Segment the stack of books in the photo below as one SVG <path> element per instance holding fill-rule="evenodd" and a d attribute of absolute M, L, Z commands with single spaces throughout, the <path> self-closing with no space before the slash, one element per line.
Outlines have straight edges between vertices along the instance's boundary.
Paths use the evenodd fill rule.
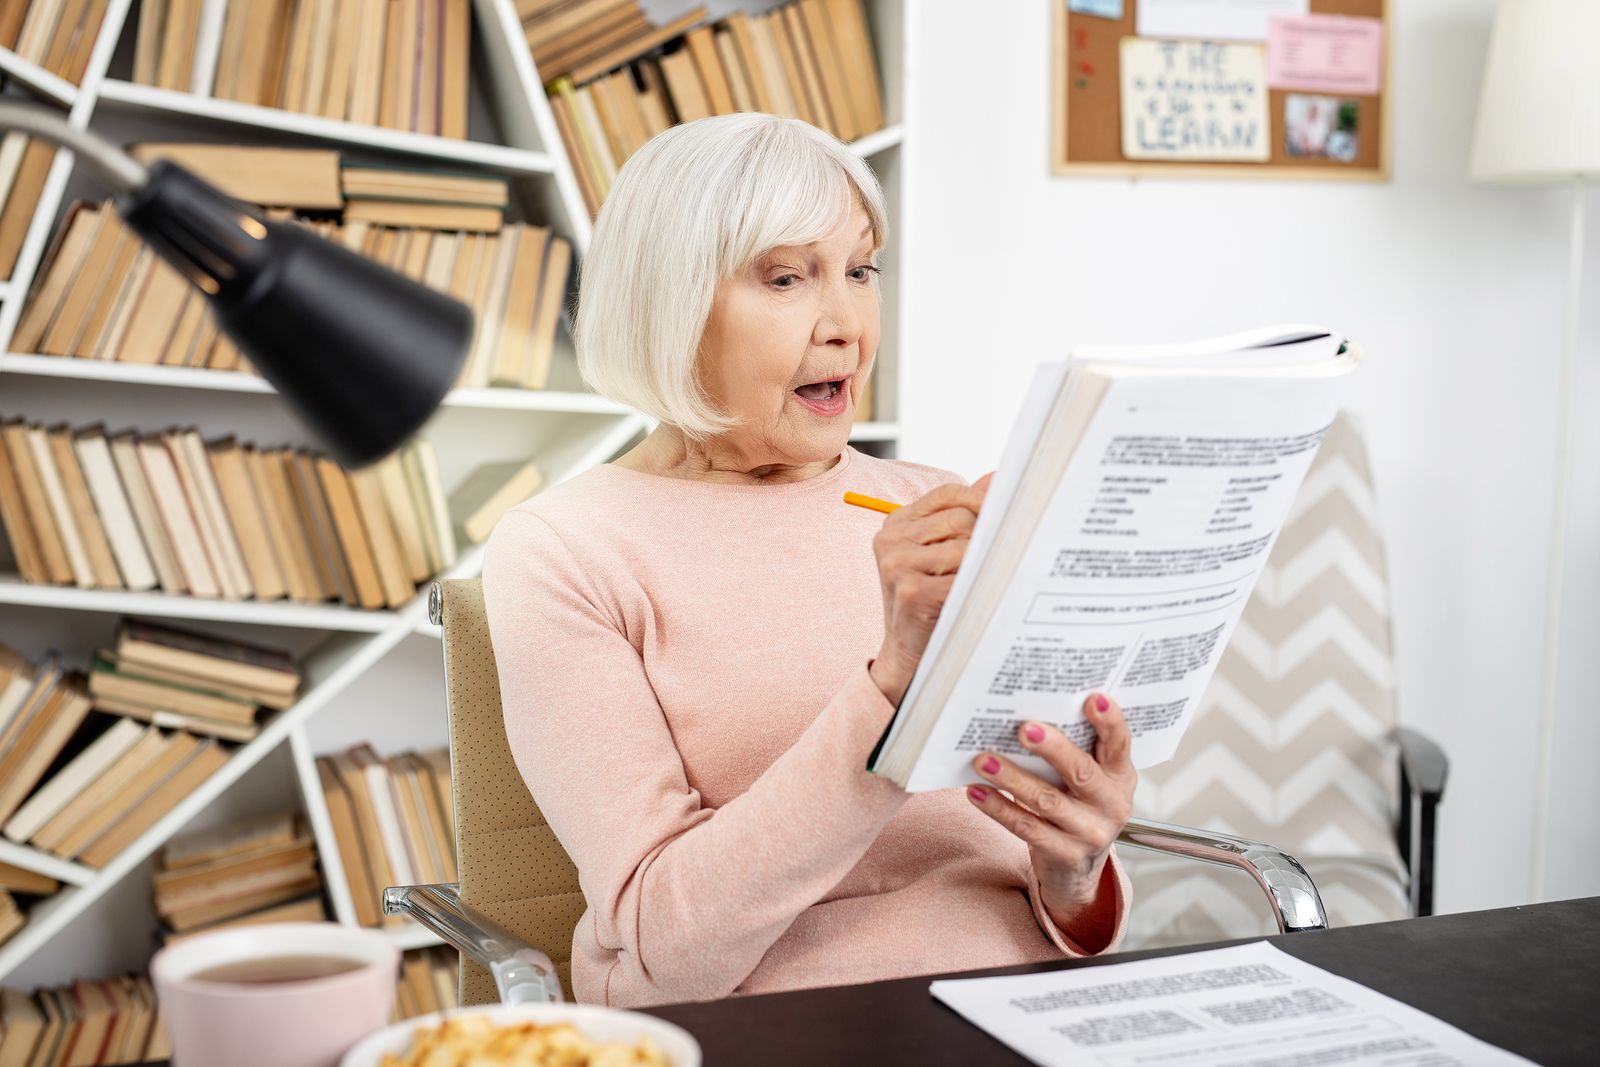
<path fill-rule="evenodd" d="M 494 233 L 502 230 L 504 211 L 508 202 L 508 184 L 505 179 L 483 175 L 447 173 L 435 169 L 392 165 L 354 164 L 345 162 L 340 169 L 346 221 L 360 220 L 390 226 Z"/>
<path fill-rule="evenodd" d="M 12 275 L 23 242 L 30 227 L 57 148 L 45 140 L 32 138 L 18 132 L 8 132 L 0 140 L 0 281 Z"/>
<path fill-rule="evenodd" d="M 316 764 L 342 866 L 360 926 L 404 923 L 404 918 L 382 915 L 381 894 L 389 886 L 456 882 L 457 878 L 449 749 L 401 753 L 384 759 L 365 743 L 335 755 L 319 757 Z"/>
<path fill-rule="evenodd" d="M 321 453 L 286 446 L 267 450 L 226 437 L 206 443 L 194 427 L 142 434 L 130 429 L 109 437 L 103 424 L 75 430 L 63 423 L 47 427 L 17 419 L 0 421 L 0 518 L 24 582 L 103 589 L 160 590 L 168 594 L 234 600 L 338 601 L 365 609 L 396 608 L 413 598 L 417 587 L 456 562 L 456 543 L 432 448 L 419 437 L 367 469 L 348 471 Z"/>
<path fill-rule="evenodd" d="M 347 182 L 359 191 L 347 202 L 334 167 L 335 194 L 347 221 L 296 218 L 283 207 L 269 207 L 269 216 L 295 222 L 472 307 L 476 325 L 471 347 L 455 386 L 543 389 L 550 379 L 556 333 L 564 312 L 572 257 L 570 242 L 546 228 L 526 223 L 502 224 L 506 195 L 504 181 L 468 175 L 419 174 L 362 167 Z M 219 327 L 205 295 L 131 233 L 111 204 L 79 201 L 69 207 L 36 277 L 10 346 L 16 352 L 146 364 L 254 372 L 254 368 Z M 261 157 L 238 148 L 235 166 L 211 170 L 180 160 L 228 192 L 246 188 L 267 205 L 319 200 L 316 182 L 269 190 L 261 181 L 215 179 Z"/>
<path fill-rule="evenodd" d="M 396 996 L 391 1016 L 392 1022 L 458 1007 L 458 952 L 446 946 L 408 951 L 403 954 L 401 974 L 397 982 Z"/>
<path fill-rule="evenodd" d="M 226 640 L 148 621 L 125 619 L 118 624 L 114 648 L 97 651 L 87 682 L 95 710 L 238 742 L 252 740 L 259 731 L 258 713 L 265 709 L 283 710 L 297 701 L 302 675 L 285 651 L 233 640 Z"/>
<path fill-rule="evenodd" d="M 136 681 L 144 687 L 112 697 L 94 694 L 92 684 L 79 672 L 66 670 L 54 651 L 36 665 L 0 645 L 0 830 L 10 841 L 100 868 L 163 817 L 227 761 L 233 751 L 227 741 L 255 731 L 254 721 L 245 729 L 193 713 L 185 703 L 172 710 L 162 705 L 163 691 L 186 695 L 226 696 L 253 703 L 262 688 L 251 679 L 272 677 L 270 706 L 286 706 L 300 679 L 282 652 L 123 619 L 114 650 L 99 655 L 122 666 L 123 684 Z"/>
<path fill-rule="evenodd" d="M 0 1064 L 54 1067 L 58 1065 L 122 1065 L 169 1059 L 172 1050 L 150 980 L 144 974 L 101 980 L 79 979 L 70 985 L 27 992 L 10 988 L 0 989 Z"/>
<path fill-rule="evenodd" d="M 14 51 L 22 58 L 76 85 L 80 84 L 107 10 L 106 0 L 5 0 L 0 6 L 0 47 Z"/>
<path fill-rule="evenodd" d="M 282 922 L 325 921 L 315 843 L 305 823 L 297 813 L 275 813 L 177 837 L 162 849 L 153 879 L 154 908 L 167 927 L 166 942 L 226 927 Z"/>
<path fill-rule="evenodd" d="M 399 4 L 390 0 L 227 0 L 216 56 L 198 56 L 202 7 L 217 6 L 213 0 L 142 0 L 136 33 L 133 78 L 139 83 L 323 117 L 460 139 L 467 136 L 471 0 L 424 0 Z"/>
<path fill-rule="evenodd" d="M 712 115 L 756 111 L 803 119 L 848 142 L 883 128 L 884 114 L 873 48 L 860 0 L 796 0 L 762 15 L 731 14 L 720 23 L 687 29 L 674 22 L 669 44 L 652 34 L 638 39 L 633 48 L 616 51 L 552 79 L 541 63 L 540 69 L 550 91 L 553 112 L 591 215 L 596 215 L 622 163 L 649 138 L 674 124 Z"/>
<path fill-rule="evenodd" d="M 575 72 L 597 72 L 612 69 L 681 34 L 704 19 L 708 10 L 703 6 L 692 9 L 669 24 L 656 27 L 637 0 L 518 0 L 517 7 L 527 43 L 541 76 L 546 83 Z"/>
<path fill-rule="evenodd" d="M 60 883 L 53 877 L 0 861 L 0 944 L 2 944 L 26 923 L 26 910 L 37 900 L 51 896 L 60 889 Z M 20 903 L 18 897 L 24 898 Z"/>

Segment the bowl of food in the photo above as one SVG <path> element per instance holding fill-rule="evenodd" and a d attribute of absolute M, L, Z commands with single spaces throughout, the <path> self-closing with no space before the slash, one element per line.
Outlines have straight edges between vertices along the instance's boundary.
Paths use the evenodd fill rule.
<path fill-rule="evenodd" d="M 564 1004 L 490 1005 L 458 1009 L 407 1019 L 368 1036 L 346 1053 L 339 1067 L 475 1067 L 504 1064 L 508 1067 L 702 1067 L 702 1051 L 693 1037 L 680 1027 L 650 1015 L 590 1005 Z"/>

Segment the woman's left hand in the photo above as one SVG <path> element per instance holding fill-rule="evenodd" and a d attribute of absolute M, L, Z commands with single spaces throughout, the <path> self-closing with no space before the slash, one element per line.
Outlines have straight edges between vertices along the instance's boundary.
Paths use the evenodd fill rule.
<path fill-rule="evenodd" d="M 974 760 L 975 769 L 996 788 L 973 785 L 967 790 L 970 801 L 1027 844 L 1046 908 L 1063 931 L 1079 925 L 1077 918 L 1096 901 L 1110 849 L 1131 814 L 1137 773 L 1130 760 L 1131 737 L 1120 707 L 1101 693 L 1086 699 L 1083 711 L 1098 735 L 1094 756 L 1082 750 L 1053 726 L 1030 721 L 1019 726 L 1018 736 L 1024 747 L 1053 766 L 1060 779 L 1054 783 L 1024 770 L 997 752 L 983 752 Z M 1009 800 L 998 791 L 1007 790 L 1015 800 Z"/>

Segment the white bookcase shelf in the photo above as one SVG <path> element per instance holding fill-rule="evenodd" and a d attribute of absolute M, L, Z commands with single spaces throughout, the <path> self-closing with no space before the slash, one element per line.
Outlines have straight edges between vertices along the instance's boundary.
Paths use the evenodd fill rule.
<path fill-rule="evenodd" d="M 67 885 L 82 886 L 92 880 L 94 873 L 92 869 L 28 846 L 16 844 L 8 840 L 0 839 L 0 861 L 54 878 Z"/>
<path fill-rule="evenodd" d="M 116 80 L 107 80 L 100 91 L 99 106 L 103 110 L 140 111 L 164 118 L 209 120 L 247 133 L 249 128 L 329 141 L 340 147 L 356 146 L 410 154 L 445 164 L 482 168 L 510 175 L 550 175 L 555 165 L 547 152 L 370 126 Z"/>
<path fill-rule="evenodd" d="M 194 621 L 229 632 L 298 644 L 306 679 L 299 702 L 265 720 L 258 738 L 237 748 L 228 763 L 106 866 L 98 870 L 0 839 L 0 860 L 57 878 L 63 889 L 31 908 L 27 925 L 0 947 L 0 981 L 27 986 L 104 973 L 149 957 L 155 925 L 145 880 L 154 852 L 185 827 L 287 804 L 302 807 L 317 841 L 333 918 L 353 925 L 354 911 L 315 769 L 315 757 L 366 739 L 380 752 L 446 744 L 443 673 L 435 627 L 426 618 L 427 587 L 397 611 L 371 611 L 341 606 L 226 600 L 24 584 L 13 574 L 0 573 L 0 639 L 33 655 L 55 646 L 70 660 L 86 660 L 120 614 Z M 366 126 L 145 86 L 107 75 L 134 32 L 130 0 L 110 0 L 81 85 L 75 86 L 0 48 L 0 74 L 65 110 L 70 122 L 124 140 L 181 138 L 330 146 L 509 176 L 524 216 L 568 237 L 581 264 L 592 224 L 521 31 L 514 0 L 474 0 L 473 139 L 459 140 Z M 85 360 L 8 351 L 24 300 L 70 197 L 104 195 L 63 150 L 52 165 L 11 279 L 0 279 L 0 415 L 149 428 L 207 421 L 266 444 L 305 439 L 268 382 L 253 375 L 206 369 Z M 654 420 L 583 388 L 565 322 L 560 330 L 549 390 L 463 389 L 452 392 L 428 428 L 447 490 L 483 460 L 523 455 L 536 457 L 552 485 L 608 460 L 648 432 Z M 898 315 L 904 303 L 903 256 L 906 31 L 912 0 L 865 0 L 883 82 L 887 126 L 850 146 L 875 168 L 893 215 L 883 289 L 883 336 L 874 383 L 878 420 L 856 425 L 851 440 L 891 455 L 898 437 Z M 439 943 L 432 934 L 410 924 L 385 930 L 404 949 Z M 446 578 L 479 574 L 482 546 L 464 546 Z M 199 69 L 214 65 L 222 19 L 208 21 Z"/>
<path fill-rule="evenodd" d="M 243 372 L 192 367 L 166 366 L 39 355 L 8 353 L 0 356 L 0 374 L 84 380 L 177 389 L 209 390 L 275 396 L 274 388 L 262 377 Z M 503 388 L 474 388 L 456 390 L 445 397 L 444 406 L 515 411 L 543 411 L 622 415 L 633 410 L 592 392 Z"/>
<path fill-rule="evenodd" d="M 75 101 L 80 90 L 68 81 L 7 49 L 0 48 L 0 73 L 26 86 L 41 96 L 56 103 L 70 107 Z"/>

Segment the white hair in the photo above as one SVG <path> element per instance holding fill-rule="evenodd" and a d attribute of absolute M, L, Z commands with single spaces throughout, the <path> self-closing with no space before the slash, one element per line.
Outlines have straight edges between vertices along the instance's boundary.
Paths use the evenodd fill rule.
<path fill-rule="evenodd" d="M 864 161 L 833 136 L 803 121 L 760 113 L 739 113 L 689 121 L 657 134 L 625 161 L 602 207 L 583 263 L 574 331 L 579 372 L 592 389 L 702 439 L 732 429 L 740 420 L 717 410 L 696 376 L 697 355 L 718 284 L 773 248 L 822 241 L 846 224 L 857 200 L 867 212 L 872 230 L 874 266 L 887 238 L 887 218 L 880 183 Z"/>

